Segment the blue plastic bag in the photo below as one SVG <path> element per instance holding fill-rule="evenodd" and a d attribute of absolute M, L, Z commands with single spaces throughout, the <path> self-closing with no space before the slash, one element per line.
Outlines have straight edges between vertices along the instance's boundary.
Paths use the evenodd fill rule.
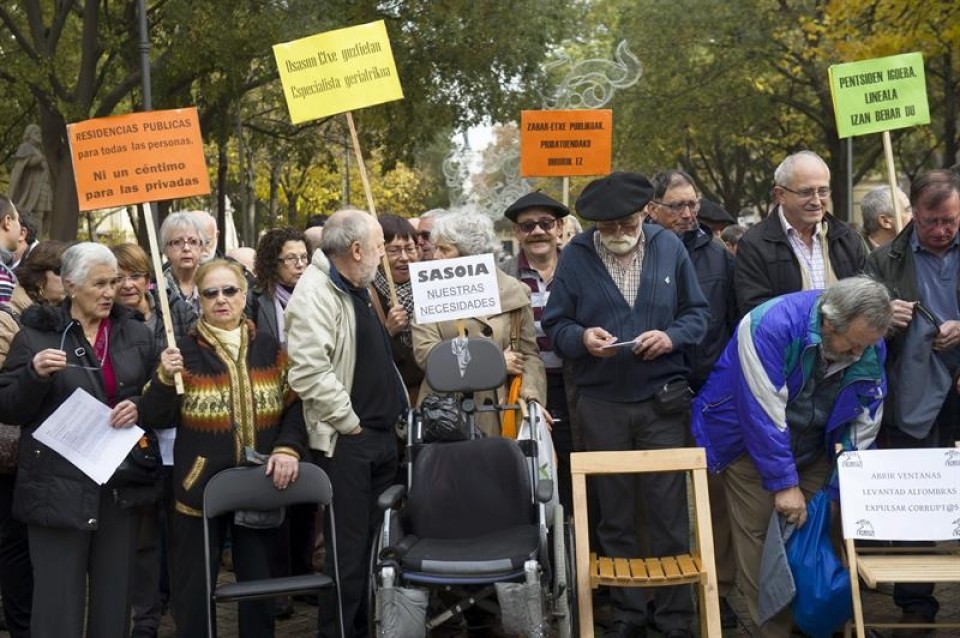
<path fill-rule="evenodd" d="M 817 493 L 807 504 L 807 521 L 803 527 L 794 531 L 787 543 L 787 558 L 796 584 L 796 596 L 793 603 L 794 624 L 801 630 L 814 638 L 829 638 L 834 631 L 841 630 L 844 623 L 852 617 L 852 600 L 849 573 L 834 552 L 830 537 L 830 500 L 828 492 L 824 489 Z"/>

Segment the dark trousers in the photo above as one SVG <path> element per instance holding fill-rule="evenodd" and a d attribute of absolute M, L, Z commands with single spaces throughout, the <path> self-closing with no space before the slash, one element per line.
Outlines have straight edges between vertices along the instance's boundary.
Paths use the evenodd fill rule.
<path fill-rule="evenodd" d="M 135 545 L 136 527 L 133 511 L 119 508 L 114 502 L 111 491 L 105 487 L 101 490 L 96 532 L 28 525 L 31 562 L 34 574 L 33 611 L 31 619 L 31 638 L 82 638 L 84 634 L 84 610 L 87 615 L 86 635 L 101 638 L 126 638 L 128 634 L 128 604 L 129 580 Z"/>
<path fill-rule="evenodd" d="M 15 475 L 0 475 L 0 594 L 3 600 L 3 611 L 11 638 L 29 638 L 30 621 L 33 590 L 32 566 L 30 560 L 27 527 L 12 516 L 12 504 Z"/>
<path fill-rule="evenodd" d="M 393 483 L 397 472 L 397 448 L 393 431 L 380 431 L 364 428 L 359 435 L 338 436 L 333 457 L 327 457 L 318 453 L 317 461 L 330 478 L 333 491 L 332 509 L 335 526 L 336 555 L 339 565 L 340 591 L 346 638 L 365 638 L 368 634 L 368 594 L 370 552 L 382 518 L 376 502 L 380 494 Z M 336 629 L 335 597 L 326 593 L 321 599 L 319 624 L 321 637 L 332 638 L 339 635 Z M 333 577 L 333 561 L 329 559 L 332 549 L 331 517 L 327 516 L 324 521 L 327 556 L 324 572 Z"/>
<path fill-rule="evenodd" d="M 133 564 L 132 587 L 130 594 L 133 620 L 131 638 L 156 638 L 160 624 L 162 604 L 160 593 L 161 547 L 163 518 L 160 504 L 141 506 L 135 510 L 137 533 L 137 548 Z"/>
<path fill-rule="evenodd" d="M 551 430 L 551 436 L 557 457 L 557 465 L 558 497 L 567 515 L 572 514 L 572 482 L 570 466 L 570 455 L 573 450 L 573 438 L 571 421 L 568 412 L 568 402 L 565 390 L 564 378 L 562 374 L 547 374 L 547 403 L 546 407 L 554 420 Z"/>
<path fill-rule="evenodd" d="M 941 446 L 942 431 L 953 429 L 960 415 L 960 397 L 955 390 L 951 390 L 930 432 L 922 439 L 915 438 L 896 427 L 886 425 L 882 428 L 878 442 L 879 446 L 884 449 L 928 448 Z M 894 603 L 905 613 L 918 614 L 932 622 L 939 610 L 939 602 L 933 595 L 935 583 L 894 583 Z M 911 546 L 934 545 L 932 542 L 906 542 L 898 544 Z"/>
<path fill-rule="evenodd" d="M 173 558 L 172 588 L 173 592 L 172 607 L 178 638 L 200 638 L 206 636 L 207 612 L 208 605 L 204 569 L 204 548 L 203 523 L 201 518 L 177 513 L 174 515 L 172 544 Z M 259 530 L 233 524 L 233 514 L 229 514 L 210 522 L 210 562 L 208 566 L 215 586 L 225 539 L 229 530 L 235 575 L 238 581 L 271 578 L 270 557 L 275 551 L 277 529 Z M 261 599 L 239 603 L 238 625 L 240 638 L 274 638 L 273 599 Z"/>
<path fill-rule="evenodd" d="M 648 535 L 651 554 L 658 556 L 689 553 L 689 517 L 684 473 L 678 472 L 638 475 L 608 475 L 593 477 L 597 488 L 600 514 L 597 535 L 603 554 L 612 557 L 638 557 L 642 555 L 636 529 L 635 515 L 638 489 L 646 506 L 646 520 L 642 521 Z M 583 431 L 585 447 L 589 451 L 648 450 L 684 447 L 689 423 L 689 411 L 665 417 L 654 412 L 652 401 L 624 404 L 613 403 L 590 398 L 581 394 L 578 403 L 578 414 Z M 656 622 L 661 631 L 689 628 L 693 619 L 693 601 L 689 586 L 655 588 Z M 614 616 L 642 626 L 646 620 L 646 593 L 638 588 L 612 588 L 610 594 L 614 609 Z"/>
<path fill-rule="evenodd" d="M 273 560 L 273 575 L 280 577 L 308 574 L 313 574 L 313 556 L 316 539 L 316 531 L 315 522 L 317 511 L 317 506 L 312 504 L 300 504 L 288 506 L 284 522 L 279 529 L 277 551 Z"/>

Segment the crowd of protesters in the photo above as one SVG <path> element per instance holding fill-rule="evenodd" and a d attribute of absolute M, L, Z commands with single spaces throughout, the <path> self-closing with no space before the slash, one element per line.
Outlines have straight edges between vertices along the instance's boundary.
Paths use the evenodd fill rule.
<path fill-rule="evenodd" d="M 452 323 L 416 324 L 409 268 L 411 262 L 501 252 L 490 215 L 434 209 L 415 220 L 348 209 L 313 218 L 307 229 L 268 229 L 255 249 L 219 256 L 215 218 L 203 211 L 170 213 L 159 230 L 166 270 L 159 282 L 150 276 L 150 257 L 138 246 L 38 241 L 35 228 L 0 194 L 0 246 L 10 257 L 0 268 L 0 422 L 19 427 L 19 445 L 0 475 L 0 590 L 7 627 L 14 638 L 155 637 L 167 607 L 182 638 L 204 635 L 206 614 L 202 490 L 213 475 L 259 454 L 278 489 L 297 479 L 298 462 L 316 462 L 329 474 L 336 497 L 335 524 L 310 507 L 293 508 L 278 527 L 250 528 L 231 517 L 218 521 L 210 540 L 214 557 L 229 547 L 238 580 L 311 572 L 317 543 L 336 532 L 345 636 L 367 637 L 368 558 L 376 527 L 376 497 L 404 474 L 395 425 L 430 391 L 422 367 L 431 347 L 459 332 Z M 592 225 L 584 231 L 565 205 L 539 191 L 522 197 L 501 213 L 512 223 L 517 252 L 497 272 L 502 313 L 467 320 L 469 335 L 489 337 L 502 348 L 508 372 L 521 378 L 519 398 L 542 403 L 558 456 L 559 502 L 570 508 L 569 453 L 578 450 L 622 450 L 704 446 L 711 469 L 710 494 L 724 626 L 738 623 L 726 597 L 738 586 L 763 636 L 790 636 L 789 613 L 761 620 L 757 607 L 759 556 L 771 510 L 802 526 L 806 500 L 832 473 L 832 445 L 897 448 L 947 446 L 960 436 L 960 393 L 951 384 L 929 423 L 904 423 L 880 406 L 899 395 L 923 402 L 922 390 L 885 382 L 910 347 L 904 330 L 923 309 L 940 327 L 932 347 L 954 380 L 960 370 L 960 177 L 949 171 L 922 172 L 898 198 L 903 229 L 898 232 L 890 189 L 878 189 L 864 197 L 862 235 L 830 214 L 830 172 L 824 160 L 804 150 L 785 158 L 772 178 L 774 206 L 763 221 L 746 231 L 720 206 L 702 198 L 692 177 L 676 169 L 653 175 L 617 172 L 587 184 L 576 201 L 576 213 Z M 109 406 L 112 427 L 143 426 L 162 453 L 164 466 L 152 482 L 130 482 L 120 474 L 101 486 L 30 434 L 78 387 Z M 638 482 L 615 475 L 596 480 L 592 496 L 600 551 L 612 557 L 679 554 L 689 550 L 686 490 L 681 476 L 663 474 Z M 613 589 L 607 637 L 643 637 L 650 625 L 669 638 L 691 637 L 695 611 L 689 588 Z M 240 636 L 269 638 L 292 602 L 284 599 L 240 603 Z M 931 584 L 906 583 L 893 590 L 906 622 L 931 622 L 939 609 Z M 336 636 L 334 597 L 306 598 L 318 606 L 319 636 Z M 157 286 L 165 289 L 177 346 L 168 347 Z M 506 385 L 477 400 L 508 404 Z M 486 437 L 501 434 L 496 419 L 478 424 Z"/>

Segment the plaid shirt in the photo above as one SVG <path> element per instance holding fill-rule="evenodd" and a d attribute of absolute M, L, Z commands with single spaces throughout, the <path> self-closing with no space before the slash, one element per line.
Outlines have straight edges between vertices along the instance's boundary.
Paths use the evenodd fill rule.
<path fill-rule="evenodd" d="M 521 250 L 517 260 L 519 278 L 521 282 L 528 286 L 531 292 L 531 303 L 534 320 L 536 340 L 544 366 L 548 372 L 558 373 L 562 371 L 563 361 L 553 353 L 550 339 L 543 330 L 541 326 L 541 318 L 545 307 L 549 299 L 551 282 L 545 282 L 537 271 L 531 267 L 525 255 Z"/>
<path fill-rule="evenodd" d="M 599 257 L 629 306 L 633 308 L 638 295 L 645 249 L 645 237 L 641 226 L 638 241 L 631 260 L 625 268 L 621 266 L 618 256 L 604 246 L 601 240 L 600 232 L 596 231 L 593 237 L 594 245 Z"/>
<path fill-rule="evenodd" d="M 784 231 L 801 267 L 805 270 L 810 279 L 811 289 L 823 289 L 826 285 L 826 276 L 823 256 L 822 235 L 822 222 L 815 226 L 812 236 L 812 245 L 809 249 L 801 237 L 797 230 L 792 227 L 786 219 L 781 207 L 779 214 Z"/>

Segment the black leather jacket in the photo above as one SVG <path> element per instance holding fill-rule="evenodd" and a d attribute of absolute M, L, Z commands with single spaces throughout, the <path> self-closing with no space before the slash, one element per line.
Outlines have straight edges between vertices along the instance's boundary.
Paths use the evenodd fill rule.
<path fill-rule="evenodd" d="M 60 307 L 33 305 L 21 317 L 22 328 L 15 338 L 0 375 L 0 422 L 22 425 L 23 431 L 19 452 L 17 478 L 14 496 L 14 514 L 22 522 L 50 527 L 95 530 L 98 526 L 99 499 L 105 495 L 116 499 L 121 505 L 137 497 L 128 491 L 143 488 L 112 489 L 109 483 L 102 488 L 69 461 L 29 435 L 78 388 L 82 388 L 100 401 L 107 402 L 100 372 L 71 366 L 44 379 L 37 375 L 32 365 L 33 355 L 47 348 L 64 349 L 68 354 L 68 363 L 92 367 L 98 365 L 92 354 L 93 348 L 86 340 L 81 326 L 71 318 L 69 299 Z M 157 363 L 154 336 L 143 323 L 134 319 L 132 311 L 116 304 L 112 307 L 108 354 L 116 377 L 116 401 L 131 400 L 136 402 Z"/>

